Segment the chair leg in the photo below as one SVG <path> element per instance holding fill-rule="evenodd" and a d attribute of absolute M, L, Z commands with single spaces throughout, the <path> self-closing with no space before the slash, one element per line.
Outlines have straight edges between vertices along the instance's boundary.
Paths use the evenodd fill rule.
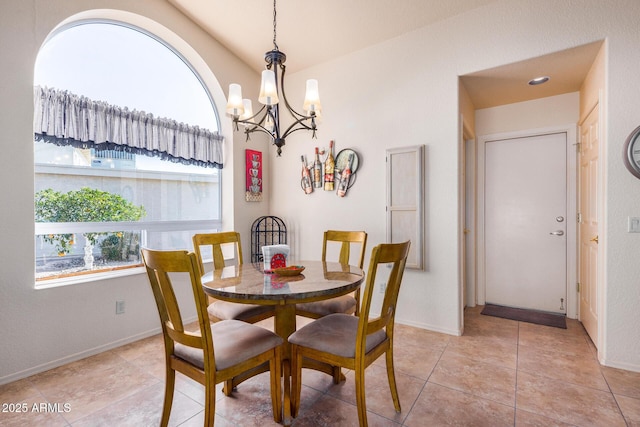
<path fill-rule="evenodd" d="M 215 384 L 213 379 L 207 378 L 205 381 L 205 393 L 204 426 L 207 427 L 213 427 L 215 419 L 215 411 L 216 395 Z"/>
<path fill-rule="evenodd" d="M 175 384 L 175 371 L 168 366 L 166 368 L 165 394 L 164 397 L 163 410 L 160 423 L 160 427 L 167 427 L 171 411 L 174 392 Z"/>
<path fill-rule="evenodd" d="M 223 388 L 223 392 L 225 395 L 226 396 L 231 396 L 233 391 L 234 391 L 233 383 L 233 379 L 229 379 L 224 382 Z"/>
<path fill-rule="evenodd" d="M 399 398 L 395 377 L 394 365 L 393 360 L 393 352 L 391 346 L 386 353 L 386 359 L 387 373 L 389 385 L 394 405 L 396 412 L 401 412 L 401 408 Z"/>
<path fill-rule="evenodd" d="M 333 373 L 332 375 L 334 384 L 338 384 L 341 382 L 342 376 L 341 367 L 339 366 L 333 366 L 332 369 Z"/>
<path fill-rule="evenodd" d="M 292 343 L 291 350 L 291 409 L 292 417 L 297 417 L 300 405 L 301 389 L 302 356 L 298 356 L 298 350 L 296 345 Z"/>
<path fill-rule="evenodd" d="M 281 351 L 280 347 L 274 348 L 274 358 L 269 362 L 270 366 L 271 394 L 272 402 L 272 406 L 274 421 L 278 423 L 282 422 L 282 403 L 281 380 Z"/>
<path fill-rule="evenodd" d="M 357 406 L 359 423 L 360 427 L 367 427 L 368 424 L 366 410 L 365 387 L 365 383 L 364 366 L 356 366 L 355 371 L 356 401 Z"/>

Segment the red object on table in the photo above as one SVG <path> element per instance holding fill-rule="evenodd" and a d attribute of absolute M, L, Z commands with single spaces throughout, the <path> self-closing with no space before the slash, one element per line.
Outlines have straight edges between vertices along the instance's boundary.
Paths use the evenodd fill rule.
<path fill-rule="evenodd" d="M 270 263 L 271 271 L 275 270 L 277 268 L 286 267 L 286 259 L 284 255 L 280 253 L 276 254 L 274 254 L 272 258 Z"/>

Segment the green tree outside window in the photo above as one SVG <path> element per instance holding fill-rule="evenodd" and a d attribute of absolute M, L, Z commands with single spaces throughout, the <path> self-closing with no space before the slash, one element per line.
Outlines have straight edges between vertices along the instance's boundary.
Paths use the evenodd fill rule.
<path fill-rule="evenodd" d="M 49 189 L 37 192 L 35 196 L 35 222 L 109 222 L 138 221 L 147 214 L 143 206 L 136 206 L 119 195 L 95 189 L 84 187 L 84 188 L 63 193 Z M 63 256 L 69 253 L 74 243 L 74 234 L 50 234 L 43 236 L 46 242 L 55 245 L 58 255 Z M 132 238 L 132 233 L 114 232 L 104 240 L 119 247 L 120 257 L 126 259 L 127 254 L 123 252 Z M 99 235 L 109 233 L 99 232 L 82 233 L 86 240 L 85 253 L 85 268 L 93 268 L 93 259 L 92 252 Z M 112 250 L 105 258 L 109 259 L 117 259 Z"/>

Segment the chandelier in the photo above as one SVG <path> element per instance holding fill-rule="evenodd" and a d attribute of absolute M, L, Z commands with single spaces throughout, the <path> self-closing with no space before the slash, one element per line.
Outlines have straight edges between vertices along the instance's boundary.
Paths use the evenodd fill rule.
<path fill-rule="evenodd" d="M 226 113 L 232 117 L 235 125 L 235 131 L 239 130 L 239 123 L 243 126 L 248 141 L 251 133 L 258 131 L 268 134 L 272 139 L 277 148 L 277 155 L 280 156 L 287 136 L 298 130 L 312 130 L 312 137 L 316 139 L 316 119 L 321 115 L 321 107 L 318 89 L 318 81 L 312 78 L 306 81 L 306 92 L 303 107 L 304 114 L 299 113 L 291 107 L 286 97 L 284 89 L 284 83 L 286 55 L 278 49 L 276 41 L 276 0 L 273 1 L 273 50 L 265 53 L 266 68 L 262 73 L 261 87 L 258 100 L 264 106 L 254 115 L 251 100 L 242 98 L 242 90 L 239 84 L 233 83 L 229 85 L 229 92 Z M 281 128 L 280 120 L 281 102 L 293 118 L 293 123 L 285 129 Z"/>

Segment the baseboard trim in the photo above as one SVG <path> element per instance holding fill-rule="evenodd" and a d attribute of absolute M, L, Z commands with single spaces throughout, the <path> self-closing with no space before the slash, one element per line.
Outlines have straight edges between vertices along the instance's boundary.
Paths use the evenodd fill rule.
<path fill-rule="evenodd" d="M 96 347 L 71 355 L 55 360 L 5 376 L 0 377 L 0 385 L 6 384 L 12 382 L 65 365 L 118 347 L 155 335 L 161 333 L 161 327 L 150 330 L 125 338 Z"/>
<path fill-rule="evenodd" d="M 161 326 L 147 331 L 99 346 L 71 355 L 11 374 L 0 377 L 0 385 L 20 380 L 46 371 L 55 368 L 110 350 L 161 333 Z M 183 319 L 184 324 L 198 321 L 197 315 L 192 317 Z"/>
<path fill-rule="evenodd" d="M 444 328 L 439 326 L 406 320 L 407 319 L 400 319 L 396 318 L 395 323 L 404 325 L 409 326 L 417 327 L 418 328 L 449 335 L 457 336 L 461 336 L 463 332 L 452 329 Z"/>
<path fill-rule="evenodd" d="M 630 363 L 620 362 L 613 361 L 605 359 L 602 363 L 603 366 L 613 368 L 640 373 L 640 365 Z"/>

